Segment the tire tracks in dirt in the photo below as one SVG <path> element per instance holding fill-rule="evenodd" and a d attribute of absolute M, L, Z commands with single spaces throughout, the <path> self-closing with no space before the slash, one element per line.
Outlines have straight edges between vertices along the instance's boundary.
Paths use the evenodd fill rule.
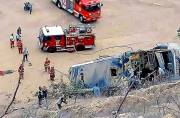
<path fill-rule="evenodd" d="M 98 36 L 98 41 L 96 42 L 101 42 L 99 41 L 103 39 L 103 40 L 111 38 L 122 39 L 127 33 L 127 31 L 129 27 L 132 23 L 133 22 L 131 16 L 128 14 L 124 12 L 126 11 L 110 11 L 106 13 L 110 14 L 109 13 L 113 14 L 122 15 L 124 15 L 121 17 L 125 18 L 124 21 L 125 21 L 121 26 L 123 27 L 119 28 L 116 24 L 117 24 L 117 22 L 111 21 L 111 23 L 113 26 L 113 28 L 108 28 L 108 30 L 104 31 L 106 35 L 107 32 L 109 36 L 101 37 L 100 39 Z M 120 36 L 114 36 L 116 32 L 120 32 L 121 33 Z M 109 32 L 110 31 L 112 32 Z"/>

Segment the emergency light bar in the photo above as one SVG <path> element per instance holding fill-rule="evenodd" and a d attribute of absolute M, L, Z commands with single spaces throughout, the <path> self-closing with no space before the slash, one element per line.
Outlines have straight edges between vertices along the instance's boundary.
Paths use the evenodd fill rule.
<path fill-rule="evenodd" d="M 46 27 L 48 25 L 45 25 L 45 29 L 46 29 L 47 33 L 49 33 L 49 31 Z"/>
<path fill-rule="evenodd" d="M 91 24 L 86 25 L 84 24 L 80 24 L 78 25 L 69 25 L 70 28 L 95 28 L 95 25 L 89 25 Z"/>

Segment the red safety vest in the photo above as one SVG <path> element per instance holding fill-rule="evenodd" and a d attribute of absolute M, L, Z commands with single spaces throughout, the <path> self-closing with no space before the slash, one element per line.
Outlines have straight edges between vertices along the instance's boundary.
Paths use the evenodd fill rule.
<path fill-rule="evenodd" d="M 20 47 L 21 49 L 21 45 L 22 45 L 20 40 L 19 39 L 17 44 L 19 49 Z"/>
<path fill-rule="evenodd" d="M 54 75 L 55 73 L 54 69 L 51 69 L 50 71 L 50 75 Z"/>
<path fill-rule="evenodd" d="M 24 69 L 21 65 L 18 70 L 19 73 L 23 73 L 24 71 Z"/>
<path fill-rule="evenodd" d="M 50 60 L 46 60 L 48 61 L 45 61 L 45 64 L 50 64 Z"/>
<path fill-rule="evenodd" d="M 46 60 L 48 61 L 45 61 L 45 67 L 48 66 L 48 68 L 50 64 L 50 60 Z"/>

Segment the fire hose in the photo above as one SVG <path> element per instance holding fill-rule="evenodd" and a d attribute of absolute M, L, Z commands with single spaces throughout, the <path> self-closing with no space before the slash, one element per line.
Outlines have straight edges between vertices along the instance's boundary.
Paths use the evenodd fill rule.
<path fill-rule="evenodd" d="M 59 72 L 60 74 L 65 76 L 68 77 L 69 77 L 69 75 L 64 73 L 60 71 L 55 69 L 55 71 Z"/>
<path fill-rule="evenodd" d="M 0 118 L 2 118 L 6 115 L 8 110 L 12 104 L 15 98 L 20 84 L 20 80 L 21 78 L 19 76 L 18 84 L 14 93 L 12 100 L 6 109 L 4 113 Z"/>
<path fill-rule="evenodd" d="M 118 48 L 122 47 L 126 47 L 131 49 L 132 52 L 134 50 L 130 47 L 126 45 L 121 45 L 123 46 L 115 46 L 106 48 L 100 49 L 91 53 L 81 53 L 77 51 L 75 47 L 74 48 L 75 52 L 79 53 L 77 54 L 88 55 L 92 55 L 98 52 L 109 49 L 114 48 L 120 47 Z"/>
<path fill-rule="evenodd" d="M 82 53 L 77 51 L 75 47 L 74 48 L 75 52 L 79 53 L 77 54 L 88 55 L 92 55 L 98 52 L 109 49 L 113 48 L 117 48 L 117 47 L 121 48 L 122 47 L 126 47 L 131 49 L 131 51 L 133 51 L 132 47 L 129 47 L 129 45 L 139 44 L 140 43 L 150 42 L 153 40 L 149 40 L 145 41 L 136 43 L 131 43 L 124 45 L 118 46 L 114 46 L 110 47 L 97 50 L 91 53 Z"/>
<path fill-rule="evenodd" d="M 135 80 L 134 80 L 128 89 L 128 90 L 123 100 L 119 106 L 119 107 L 115 116 L 115 118 L 117 118 L 118 113 L 119 114 L 121 107 L 123 104 L 126 98 L 132 87 L 135 82 Z"/>

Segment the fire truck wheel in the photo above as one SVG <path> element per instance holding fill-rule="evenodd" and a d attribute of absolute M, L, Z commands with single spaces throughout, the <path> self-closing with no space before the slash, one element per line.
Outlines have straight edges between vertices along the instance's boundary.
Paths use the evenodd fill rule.
<path fill-rule="evenodd" d="M 84 19 L 82 15 L 81 14 L 79 18 L 82 24 L 83 22 L 84 24 Z"/>
<path fill-rule="evenodd" d="M 51 47 L 49 49 L 48 47 L 48 52 L 52 53 L 55 52 L 55 49 Z"/>
<path fill-rule="evenodd" d="M 76 50 L 79 51 L 83 51 L 84 50 L 84 46 L 83 45 L 79 45 Z"/>
<path fill-rule="evenodd" d="M 57 0 L 56 5 L 59 9 L 63 8 L 61 6 L 61 2 L 58 0 Z"/>

